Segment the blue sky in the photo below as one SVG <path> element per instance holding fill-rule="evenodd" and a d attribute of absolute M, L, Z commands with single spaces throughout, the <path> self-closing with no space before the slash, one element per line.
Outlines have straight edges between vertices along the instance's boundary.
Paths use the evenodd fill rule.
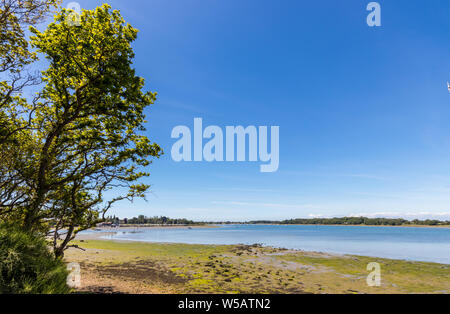
<path fill-rule="evenodd" d="M 328 1 L 221 0 L 168 0 L 124 1 L 114 0 L 107 3 L 120 10 L 127 21 L 140 30 L 138 39 L 134 44 L 136 69 L 146 80 L 147 88 L 158 93 L 158 101 L 148 112 L 148 136 L 164 148 L 165 155 L 150 167 L 151 176 L 146 182 L 153 185 L 147 202 L 120 203 L 110 212 L 121 217 L 162 215 L 202 220 L 236 220 L 355 215 L 450 218 L 450 95 L 445 82 L 450 80 L 450 2 L 446 0 L 420 1 L 381 1 L 382 27 L 368 28 L 366 21 L 368 0 Z M 259 173 L 259 163 L 177 163 L 171 160 L 171 130 L 178 125 L 192 126 L 194 117 L 202 117 L 204 125 L 280 126 L 280 167 L 276 173 Z M 78 1 L 82 8 L 93 9 L 100 1 Z"/>

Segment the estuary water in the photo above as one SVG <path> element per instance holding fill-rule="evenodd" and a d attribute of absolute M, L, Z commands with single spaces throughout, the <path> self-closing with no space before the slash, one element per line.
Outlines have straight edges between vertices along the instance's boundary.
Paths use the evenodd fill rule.
<path fill-rule="evenodd" d="M 152 242 L 182 243 L 195 244 L 253 244 L 257 243 L 269 246 L 310 251 L 369 256 L 419 261 L 426 261 L 450 264 L 450 228 L 392 227 L 346 226 L 275 225 L 221 225 L 214 228 L 119 228 L 115 234 L 102 236 L 102 238 L 120 240 Z"/>

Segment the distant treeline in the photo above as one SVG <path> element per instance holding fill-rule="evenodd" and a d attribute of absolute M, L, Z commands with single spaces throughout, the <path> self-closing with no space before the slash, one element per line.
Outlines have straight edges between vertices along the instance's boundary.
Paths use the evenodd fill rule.
<path fill-rule="evenodd" d="M 128 225 L 193 225 L 216 224 L 271 224 L 294 225 L 357 225 L 380 226 L 393 226 L 412 225 L 435 226 L 443 226 L 450 225 L 450 221 L 430 220 L 411 220 L 387 218 L 348 217 L 334 218 L 321 218 L 301 219 L 303 218 L 279 221 L 265 220 L 261 220 L 245 222 L 235 222 L 229 221 L 201 222 L 184 219 L 174 219 L 163 216 L 147 217 L 143 215 L 139 215 L 138 217 L 120 219 L 114 216 L 106 218 L 106 221 L 116 224 Z"/>
<path fill-rule="evenodd" d="M 293 219 L 281 221 L 252 221 L 248 223 L 253 224 L 270 224 L 315 225 L 365 225 L 376 226 L 380 225 L 385 226 L 418 225 L 431 226 L 446 225 L 450 225 L 450 221 L 428 220 L 412 220 L 385 218 L 378 218 L 356 217 L 344 217 L 340 218 L 323 218 L 301 219 Z"/>
<path fill-rule="evenodd" d="M 163 216 L 147 217 L 143 215 L 140 215 L 137 217 L 120 219 L 116 217 L 108 217 L 107 221 L 113 223 L 117 224 L 121 224 L 146 225 L 144 224 L 153 225 L 198 225 L 203 223 L 191 221 L 193 220 L 181 219 L 173 219 Z"/>

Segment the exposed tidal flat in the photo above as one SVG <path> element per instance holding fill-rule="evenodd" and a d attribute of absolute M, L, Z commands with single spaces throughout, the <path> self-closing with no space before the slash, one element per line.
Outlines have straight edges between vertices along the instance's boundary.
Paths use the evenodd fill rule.
<path fill-rule="evenodd" d="M 379 257 L 384 258 L 443 263 L 450 264 L 450 228 L 418 227 L 355 226 L 311 225 L 216 225 L 214 229 L 206 226 L 194 227 L 181 227 L 125 228 L 111 229 L 111 233 L 99 235 L 103 239 L 147 242 L 172 243 L 227 245 L 244 244 L 250 245 L 257 243 L 267 246 L 297 250 Z"/>
<path fill-rule="evenodd" d="M 238 244 L 210 244 L 149 242 L 117 237 L 117 234 L 142 235 L 142 230 L 136 229 L 109 233 L 99 232 L 86 233 L 80 236 L 76 243 L 86 250 L 69 249 L 65 255 L 68 261 L 81 263 L 81 291 L 101 293 L 348 293 L 450 293 L 450 264 L 413 261 L 345 254 L 324 253 L 278 248 L 269 246 Z M 367 265 L 374 262 L 379 263 L 381 268 L 381 287 L 369 287 L 366 281 L 368 274 Z M 193 233 L 208 230 L 216 232 L 222 228 L 206 229 L 205 228 L 178 228 L 179 232 L 191 232 L 191 238 Z M 159 231 L 164 232 L 168 229 L 160 228 Z M 150 232 L 157 232 L 156 228 Z"/>

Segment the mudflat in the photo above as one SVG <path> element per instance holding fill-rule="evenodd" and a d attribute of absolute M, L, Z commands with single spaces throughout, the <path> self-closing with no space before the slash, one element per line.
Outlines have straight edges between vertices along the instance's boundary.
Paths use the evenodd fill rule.
<path fill-rule="evenodd" d="M 450 292 L 450 265 L 437 263 L 417 262 L 370 257 L 287 250 L 256 245 L 200 245 L 100 240 L 99 234 L 82 235 L 75 242 L 86 251 L 72 248 L 66 252 L 65 259 L 69 262 L 78 262 L 81 268 L 81 285 L 78 292 L 101 293 L 134 293 L 138 294 L 169 293 L 289 293 L 293 294 L 310 293 L 336 293 L 343 294 L 366 293 L 433 293 L 444 294 Z M 381 285 L 372 287 L 367 285 L 367 265 L 373 262 L 379 263 L 381 268 Z"/>

